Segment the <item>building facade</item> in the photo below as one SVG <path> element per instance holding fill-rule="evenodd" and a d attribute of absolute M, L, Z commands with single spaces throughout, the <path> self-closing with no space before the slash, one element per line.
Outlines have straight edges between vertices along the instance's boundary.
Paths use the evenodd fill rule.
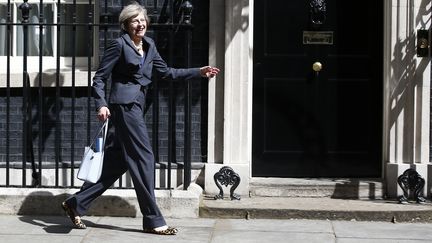
<path fill-rule="evenodd" d="M 432 171 L 430 161 L 430 86 L 431 75 L 429 44 L 430 40 L 431 2 L 419 0 L 397 1 L 393 0 L 353 2 L 330 0 L 293 1 L 273 0 L 213 0 L 209 1 L 190 1 L 194 6 L 193 22 L 199 29 L 193 32 L 194 37 L 208 34 L 208 38 L 197 38 L 192 56 L 199 56 L 191 63 L 196 66 L 208 63 L 221 69 L 221 73 L 198 90 L 201 98 L 195 111 L 198 129 L 194 162 L 205 162 L 205 172 L 202 184 L 207 194 L 218 193 L 213 176 L 224 166 L 230 166 L 242 179 L 237 191 L 245 196 L 249 193 L 251 181 L 255 178 L 349 178 L 360 180 L 372 179 L 382 182 L 385 196 L 394 198 L 402 193 L 396 181 L 407 168 L 415 169 L 425 180 L 424 195 L 430 196 L 432 184 Z M 102 13 L 116 13 L 123 3 L 114 3 L 111 7 L 115 11 L 106 11 L 106 1 L 101 1 L 95 11 L 101 19 L 116 18 L 111 15 Z M 143 1 L 143 4 L 162 13 L 169 1 Z M 45 47 L 47 53 L 54 52 L 56 44 Z M 104 45 L 95 43 L 94 50 Z M 185 1 L 173 1 L 178 5 Z M 160 8 L 152 8 L 156 2 Z M 161 37 L 157 40 L 163 42 L 165 38 Z M 170 160 L 168 154 L 164 161 Z"/>

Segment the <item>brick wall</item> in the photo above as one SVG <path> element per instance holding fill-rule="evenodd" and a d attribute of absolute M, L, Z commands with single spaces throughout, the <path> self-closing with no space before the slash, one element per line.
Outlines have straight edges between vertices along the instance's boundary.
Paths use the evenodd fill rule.
<path fill-rule="evenodd" d="M 60 99 L 58 100 L 59 114 L 59 123 L 56 122 L 57 115 L 56 108 L 55 88 L 43 88 L 42 118 L 42 132 L 39 131 L 39 124 L 40 106 L 38 92 L 37 88 L 32 88 L 32 132 L 33 149 L 37 161 L 40 150 L 42 161 L 55 161 L 55 143 L 60 145 L 59 161 L 70 161 L 72 156 L 72 107 L 71 88 L 64 88 L 60 89 Z M 74 151 L 75 160 L 80 160 L 83 152 L 83 148 L 87 142 L 87 138 L 91 135 L 87 132 L 87 122 L 90 117 L 90 133 L 96 130 L 98 125 L 94 114 L 87 113 L 88 101 L 86 88 L 76 88 L 74 132 L 73 140 L 75 148 Z M 11 89 L 10 106 L 10 132 L 9 141 L 10 145 L 9 156 L 9 161 L 22 161 L 23 133 L 23 121 L 22 106 L 23 102 L 22 93 L 22 89 L 15 88 Z M 5 89 L 0 89 L 0 119 L 1 123 L 0 138 L 0 161 L 6 161 L 6 122 L 6 106 L 7 106 Z M 94 111 L 94 103 L 91 99 L 91 110 Z M 39 151 L 39 139 L 42 138 L 42 145 Z M 58 130 L 59 136 L 57 141 L 55 139 L 55 134 Z"/>

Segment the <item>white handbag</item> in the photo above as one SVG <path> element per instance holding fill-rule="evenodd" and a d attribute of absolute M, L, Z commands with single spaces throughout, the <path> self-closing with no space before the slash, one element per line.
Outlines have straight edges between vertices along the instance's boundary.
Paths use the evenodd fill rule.
<path fill-rule="evenodd" d="M 108 118 L 98 132 L 90 145 L 85 147 L 84 155 L 82 160 L 80 166 L 77 176 L 78 179 L 88 182 L 92 183 L 96 183 L 100 179 L 102 172 L 103 165 L 104 149 L 108 128 Z M 102 131 L 102 139 L 100 149 L 99 151 L 94 151 L 92 147 L 97 139 L 99 139 L 99 135 Z"/>

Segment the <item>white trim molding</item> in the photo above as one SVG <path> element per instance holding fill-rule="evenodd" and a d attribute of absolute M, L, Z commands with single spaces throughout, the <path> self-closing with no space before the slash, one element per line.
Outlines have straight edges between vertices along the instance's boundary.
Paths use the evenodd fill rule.
<path fill-rule="evenodd" d="M 424 191 L 425 196 L 430 194 L 430 167 L 429 159 L 430 117 L 430 80 L 431 74 L 430 57 L 416 57 L 416 34 L 418 29 L 430 29 L 430 3 L 419 0 L 407 1 L 385 0 L 384 15 L 384 72 L 383 76 L 384 82 L 383 152 L 384 170 L 387 188 L 387 196 L 393 198 L 403 194 L 397 183 L 397 179 L 406 169 L 413 168 L 427 181 Z"/>

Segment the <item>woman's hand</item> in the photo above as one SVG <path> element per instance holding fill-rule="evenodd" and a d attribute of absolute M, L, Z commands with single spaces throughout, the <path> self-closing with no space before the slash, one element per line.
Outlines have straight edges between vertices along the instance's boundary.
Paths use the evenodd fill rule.
<path fill-rule="evenodd" d="M 109 115 L 111 115 L 109 110 L 108 107 L 104 106 L 102 107 L 98 110 L 98 114 L 97 115 L 99 120 L 102 121 L 107 121 L 105 120 L 111 116 Z"/>
<path fill-rule="evenodd" d="M 209 66 L 205 66 L 200 68 L 200 73 L 202 77 L 212 78 L 216 76 L 220 70 L 218 68 Z"/>

